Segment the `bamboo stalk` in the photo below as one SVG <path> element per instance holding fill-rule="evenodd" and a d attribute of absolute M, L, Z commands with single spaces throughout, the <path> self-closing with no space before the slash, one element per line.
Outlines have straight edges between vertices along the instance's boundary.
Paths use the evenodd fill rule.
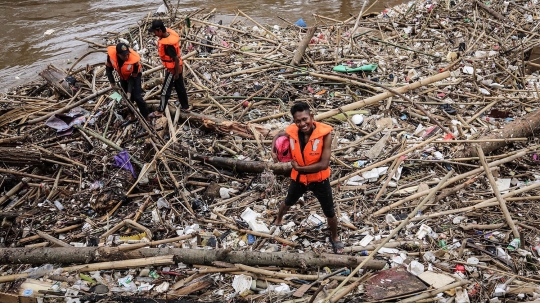
<path fill-rule="evenodd" d="M 370 97 L 360 101 L 355 102 L 345 105 L 340 108 L 334 109 L 318 115 L 314 119 L 318 121 L 326 119 L 338 114 L 349 111 L 364 107 L 378 102 L 395 95 L 390 92 L 386 92 Z M 448 71 L 446 71 L 421 80 L 405 86 L 396 89 L 396 91 L 400 93 L 404 93 L 417 88 L 439 81 L 450 77 L 451 73 Z"/>
<path fill-rule="evenodd" d="M 45 233 L 38 230 L 35 232 L 42 238 L 58 246 L 63 247 L 72 247 L 72 246 L 46 233 Z"/>
<path fill-rule="evenodd" d="M 442 287 L 425 293 L 402 300 L 397 301 L 401 303 L 418 302 L 418 300 L 434 297 L 440 293 L 465 285 L 470 283 L 470 281 L 466 280 L 461 280 L 463 281 L 456 282 Z"/>
<path fill-rule="evenodd" d="M 435 136 L 423 142 L 410 148 L 396 155 L 368 166 L 362 169 L 348 175 L 340 178 L 331 182 L 332 187 L 333 186 L 352 177 L 373 169 L 379 167 L 384 164 L 392 161 L 396 159 L 428 144 L 434 141 L 438 138 L 440 137 L 436 136 Z"/>
<path fill-rule="evenodd" d="M 162 244 L 171 243 L 193 238 L 194 237 L 198 234 L 194 233 L 192 234 L 186 235 L 173 238 L 166 239 L 148 242 L 132 244 L 128 245 L 120 246 L 118 247 L 119 251 L 124 251 L 129 250 L 136 249 L 148 246 L 156 246 Z"/>
<path fill-rule="evenodd" d="M 173 261 L 174 256 L 169 255 L 167 256 L 161 256 L 149 258 L 144 258 L 128 260 L 96 263 L 72 266 L 62 268 L 62 272 L 71 272 L 73 271 L 86 272 L 115 269 L 135 268 L 147 266 L 154 266 L 171 265 L 175 264 L 174 259 Z M 12 282 L 19 279 L 28 278 L 29 273 L 23 273 L 21 274 L 16 274 L 10 275 L 0 276 L 0 283 Z"/>
<path fill-rule="evenodd" d="M 401 205 L 406 202 L 419 198 L 425 195 L 429 194 L 430 190 L 419 192 L 411 195 L 392 204 L 384 207 L 372 214 L 372 216 L 378 216 L 383 214 L 392 209 Z M 515 154 L 510 156 L 493 162 L 489 164 L 490 168 L 509 162 L 522 157 L 526 155 L 529 149 L 527 148 Z M 467 178 L 484 171 L 484 168 L 478 168 L 454 177 L 447 182 L 449 183 L 447 186 L 463 179 Z"/>
<path fill-rule="evenodd" d="M 478 156 L 487 176 L 490 183 L 493 191 L 500 205 L 501 210 L 502 210 L 508 225 L 512 230 L 515 238 L 521 238 L 518 230 L 514 223 L 514 222 L 510 214 L 506 205 L 506 201 L 502 197 L 495 180 L 492 174 L 482 149 L 480 146 L 476 146 Z"/>
<path fill-rule="evenodd" d="M 455 171 L 451 170 L 446 175 L 438 184 L 428 195 L 422 202 L 418 204 L 416 208 L 409 214 L 405 220 L 401 221 L 400 225 L 394 229 L 392 231 L 389 236 L 385 238 L 362 262 L 355 268 L 345 280 L 324 299 L 324 303 L 328 302 L 337 292 L 341 288 L 370 260 L 374 257 L 374 255 L 400 231 L 416 214 L 436 193 L 436 192 L 442 188 L 445 183 L 454 172 Z"/>

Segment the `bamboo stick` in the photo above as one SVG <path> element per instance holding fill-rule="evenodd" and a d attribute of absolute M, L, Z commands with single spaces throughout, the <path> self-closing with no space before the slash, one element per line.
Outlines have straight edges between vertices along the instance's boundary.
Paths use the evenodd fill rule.
<path fill-rule="evenodd" d="M 139 243 L 121 246 L 118 247 L 119 251 L 124 251 L 129 250 L 136 249 L 148 246 L 158 246 L 156 245 L 171 243 L 193 238 L 193 237 L 197 236 L 197 232 L 192 234 L 186 235 L 173 238 L 166 239 L 148 242 Z"/>
<path fill-rule="evenodd" d="M 438 184 L 428 195 L 422 202 L 418 204 L 416 208 L 408 215 L 406 219 L 401 221 L 400 225 L 394 229 L 392 231 L 388 237 L 384 238 L 384 240 L 379 244 L 375 250 L 370 253 L 350 274 L 345 280 L 324 299 L 324 303 L 328 302 L 337 292 L 341 288 L 345 285 L 347 281 L 356 274 L 367 262 L 373 258 L 375 254 L 399 232 L 416 214 L 435 194 L 439 190 L 442 188 L 445 183 L 454 172 L 455 171 L 451 170 L 446 175 Z"/>
<path fill-rule="evenodd" d="M 35 232 L 42 238 L 58 246 L 63 247 L 72 247 L 72 246 L 46 233 L 45 233 L 38 230 Z"/>
<path fill-rule="evenodd" d="M 440 137 L 436 136 L 435 136 L 423 142 L 410 148 L 396 155 L 368 166 L 362 169 L 348 175 L 340 178 L 331 182 L 332 187 L 333 186 L 352 177 L 373 169 L 379 167 L 384 164 L 392 161 L 408 153 L 426 145 L 432 142 L 438 138 Z"/>
<path fill-rule="evenodd" d="M 79 265 L 68 267 L 61 268 L 63 272 L 71 272 L 73 271 L 86 272 L 115 269 L 135 268 L 147 266 L 154 266 L 171 265 L 175 264 L 174 259 L 173 261 L 174 256 L 170 255 L 166 256 L 161 256 L 149 258 L 144 258 L 128 260 L 96 263 Z M 10 275 L 0 276 L 0 283 L 12 282 L 19 279 L 28 278 L 29 273 L 23 273 L 21 274 L 16 274 Z"/>
<path fill-rule="evenodd" d="M 390 92 L 385 92 L 380 94 L 367 98 L 363 100 L 348 104 L 336 109 L 331 110 L 321 114 L 315 115 L 315 120 L 320 121 L 341 113 L 360 108 L 373 104 L 395 95 Z M 450 77 L 451 73 L 448 71 L 446 71 L 421 80 L 405 86 L 396 89 L 397 92 L 404 93 L 417 88 L 439 81 Z"/>
<path fill-rule="evenodd" d="M 383 214 L 392 209 L 401 205 L 406 202 L 416 199 L 428 194 L 430 190 L 419 192 L 411 195 L 390 205 L 386 206 L 375 212 L 372 216 L 378 216 Z M 529 149 L 527 148 L 515 154 L 505 158 L 489 163 L 489 167 L 495 167 L 502 164 L 509 162 L 522 157 L 526 155 Z M 454 177 L 448 181 L 449 184 L 445 186 L 447 186 L 461 180 L 482 172 L 485 170 L 482 168 L 478 168 Z"/>
<path fill-rule="evenodd" d="M 470 281 L 466 280 L 461 280 L 463 281 L 456 282 L 442 287 L 425 293 L 402 300 L 397 301 L 401 303 L 418 302 L 418 300 L 434 297 L 440 293 L 465 285 L 470 283 Z"/>
<path fill-rule="evenodd" d="M 506 201 L 502 197 L 495 180 L 492 174 L 482 149 L 480 146 L 476 146 L 478 156 L 487 176 L 490 183 L 493 191 L 500 205 L 501 210 L 502 210 L 508 225 L 512 230 L 515 238 L 521 238 L 518 230 L 514 223 L 514 222 L 510 214 L 506 205 Z"/>

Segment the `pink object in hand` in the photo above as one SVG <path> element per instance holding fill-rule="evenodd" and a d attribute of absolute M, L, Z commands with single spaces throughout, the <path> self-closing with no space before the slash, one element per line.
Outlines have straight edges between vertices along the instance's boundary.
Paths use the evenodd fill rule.
<path fill-rule="evenodd" d="M 292 156 L 290 150 L 290 143 L 289 138 L 285 136 L 278 137 L 275 143 L 275 148 L 278 159 L 281 162 L 288 162 L 292 160 Z"/>

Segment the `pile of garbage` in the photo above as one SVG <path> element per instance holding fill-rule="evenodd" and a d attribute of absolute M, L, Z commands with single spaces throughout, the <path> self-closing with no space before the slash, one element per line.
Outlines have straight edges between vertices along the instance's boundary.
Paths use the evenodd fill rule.
<path fill-rule="evenodd" d="M 241 11 L 227 26 L 211 11 L 199 10 L 182 14 L 169 3 L 121 35 L 108 34 L 99 41 L 87 41 L 92 49 L 67 68 L 50 65 L 40 75 L 44 80 L 21 86 L 0 97 L 0 120 L 0 302 L 322 302 L 355 301 L 444 302 L 516 302 L 540 300 L 540 215 L 536 201 L 540 200 L 539 144 L 535 135 L 540 129 L 539 92 L 540 46 L 538 1 L 515 2 L 445 1 L 426 0 L 404 3 L 375 14 L 360 14 L 343 21 L 317 15 L 314 24 L 288 19 L 278 25 L 263 25 Z M 339 224 L 339 234 L 346 247 L 343 255 L 332 254 L 327 223 L 316 197 L 307 192 L 285 217 L 282 227 L 272 223 L 287 192 L 291 164 L 272 162 L 271 143 L 274 135 L 291 123 L 290 106 L 299 100 L 309 103 L 316 119 L 334 126 L 330 177 Z M 152 110 L 157 108 L 164 75 L 153 35 L 147 31 L 153 19 L 159 19 L 181 34 L 185 80 L 192 112 L 184 113 L 173 94 L 164 116 L 148 124 L 121 95 L 110 88 L 106 76 L 104 47 L 124 41 L 142 56 L 144 98 Z M 86 64 L 87 55 L 103 51 L 103 63 Z M 133 113 L 140 120 L 124 127 L 122 123 Z"/>

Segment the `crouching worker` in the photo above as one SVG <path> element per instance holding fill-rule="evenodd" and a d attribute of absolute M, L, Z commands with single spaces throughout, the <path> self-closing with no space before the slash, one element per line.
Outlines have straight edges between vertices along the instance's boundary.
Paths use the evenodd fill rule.
<path fill-rule="evenodd" d="M 280 132 L 274 137 L 272 145 L 272 156 L 275 162 L 278 162 L 276 140 L 280 137 L 285 136 L 289 138 L 292 163 L 291 181 L 285 201 L 281 203 L 274 225 L 282 225 L 283 217 L 286 213 L 306 191 L 311 190 L 320 203 L 323 211 L 327 219 L 331 234 L 330 239 L 334 253 L 342 254 L 344 246 L 339 239 L 337 232 L 337 217 L 334 210 L 332 191 L 329 180 L 330 174 L 329 161 L 330 163 L 332 135 L 331 135 L 332 127 L 323 123 L 315 121 L 308 104 L 304 102 L 298 102 L 292 106 L 291 111 L 294 123 L 287 127 L 285 132 Z"/>
<path fill-rule="evenodd" d="M 116 70 L 119 76 L 121 88 L 123 89 L 126 94 L 129 101 L 135 101 L 142 116 L 148 120 L 149 111 L 147 105 L 142 96 L 142 89 L 141 85 L 142 81 L 142 68 L 140 62 L 140 56 L 133 50 L 123 43 L 120 43 L 115 46 L 108 46 L 107 51 L 106 72 L 108 80 L 113 88 L 117 90 L 117 86 L 112 71 Z M 136 120 L 135 116 L 122 124 L 122 126 L 126 126 Z"/>

